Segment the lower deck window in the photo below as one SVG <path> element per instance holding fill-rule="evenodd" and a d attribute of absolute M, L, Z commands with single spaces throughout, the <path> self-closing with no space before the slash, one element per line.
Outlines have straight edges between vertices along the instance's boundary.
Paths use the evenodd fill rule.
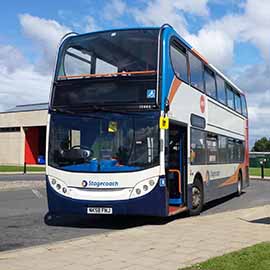
<path fill-rule="evenodd" d="M 210 133 L 209 132 L 193 128 L 191 128 L 191 150 L 190 157 L 192 165 L 215 164 L 237 163 L 241 163 L 244 161 L 245 145 L 244 141 L 239 140 L 224 136 Z"/>
<path fill-rule="evenodd" d="M 195 129 L 191 129 L 191 163 L 194 164 L 205 164 L 206 158 L 205 136 L 205 132 L 200 130 Z"/>

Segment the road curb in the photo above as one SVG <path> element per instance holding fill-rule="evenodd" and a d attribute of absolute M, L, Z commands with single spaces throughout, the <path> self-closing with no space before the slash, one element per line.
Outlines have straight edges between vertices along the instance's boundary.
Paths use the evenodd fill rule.
<path fill-rule="evenodd" d="M 266 177 L 262 178 L 258 176 L 250 176 L 249 178 L 250 180 L 265 181 L 270 181 L 270 177 Z"/>
<path fill-rule="evenodd" d="M 38 174 L 45 174 L 45 171 L 38 171 L 34 172 L 29 172 L 25 173 L 21 172 L 2 172 L 1 171 L 0 176 L 3 175 L 26 175 L 31 174 L 29 175 Z"/>

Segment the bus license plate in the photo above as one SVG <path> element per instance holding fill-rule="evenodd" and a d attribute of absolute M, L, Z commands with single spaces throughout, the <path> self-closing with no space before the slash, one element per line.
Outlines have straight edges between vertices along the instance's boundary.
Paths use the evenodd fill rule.
<path fill-rule="evenodd" d="M 112 214 L 113 210 L 112 212 L 112 208 L 104 207 L 88 207 L 87 210 L 87 214 Z"/>

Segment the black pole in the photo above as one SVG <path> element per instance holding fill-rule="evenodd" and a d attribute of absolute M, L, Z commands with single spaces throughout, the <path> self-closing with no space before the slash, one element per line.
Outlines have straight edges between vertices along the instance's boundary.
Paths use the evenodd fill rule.
<path fill-rule="evenodd" d="M 264 162 L 261 162 L 261 178 L 264 179 Z"/>
<path fill-rule="evenodd" d="M 24 174 L 26 174 L 26 162 L 24 162 Z"/>

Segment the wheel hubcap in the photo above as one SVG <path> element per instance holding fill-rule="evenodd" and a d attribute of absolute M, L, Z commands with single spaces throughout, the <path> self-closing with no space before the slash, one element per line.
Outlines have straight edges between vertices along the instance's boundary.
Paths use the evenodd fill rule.
<path fill-rule="evenodd" d="M 197 206 L 198 208 L 201 202 L 201 193 L 198 187 L 193 187 L 192 190 L 192 205 L 193 209 L 197 208 Z"/>
<path fill-rule="evenodd" d="M 241 182 L 242 181 L 238 180 L 238 192 L 240 195 L 241 191 Z"/>

